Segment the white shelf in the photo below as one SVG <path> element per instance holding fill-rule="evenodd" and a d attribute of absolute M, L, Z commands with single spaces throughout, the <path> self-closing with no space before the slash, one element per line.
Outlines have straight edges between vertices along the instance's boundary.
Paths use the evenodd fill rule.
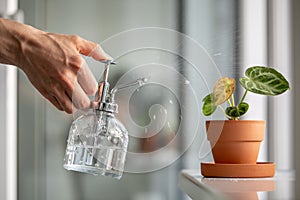
<path fill-rule="evenodd" d="M 201 175 L 200 171 L 190 170 L 183 170 L 180 175 L 179 184 L 180 188 L 191 198 L 197 200 L 211 200 L 209 199 L 223 200 L 244 199 L 244 197 L 247 199 L 271 199 L 275 197 L 282 199 L 292 199 L 294 194 L 293 188 L 295 181 L 294 172 L 288 171 L 284 171 L 276 172 L 276 175 L 272 178 L 206 178 Z"/>

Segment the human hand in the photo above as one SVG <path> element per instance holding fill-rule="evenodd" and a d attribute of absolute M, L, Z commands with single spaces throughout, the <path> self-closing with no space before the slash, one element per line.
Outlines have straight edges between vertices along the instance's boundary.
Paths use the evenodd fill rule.
<path fill-rule="evenodd" d="M 87 95 L 94 95 L 97 89 L 97 82 L 90 70 L 85 61 L 80 55 L 81 54 L 92 57 L 97 60 L 107 60 L 112 58 L 104 52 L 100 46 L 92 42 L 85 40 L 79 36 L 71 35 L 64 35 L 44 32 L 36 29 L 24 34 L 25 39 L 21 39 L 22 55 L 20 61 L 20 66 L 26 74 L 31 82 L 43 96 L 47 99 L 57 108 L 68 113 L 72 113 L 79 108 L 85 108 L 90 106 L 90 101 Z M 25 35 L 29 33 L 31 35 Z"/>

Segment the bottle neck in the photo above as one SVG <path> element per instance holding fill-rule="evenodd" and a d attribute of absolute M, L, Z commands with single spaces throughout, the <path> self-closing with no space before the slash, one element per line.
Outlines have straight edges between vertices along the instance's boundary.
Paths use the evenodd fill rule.
<path fill-rule="evenodd" d="M 114 113 L 105 111 L 103 110 L 96 110 L 96 113 L 98 117 L 100 117 L 104 115 L 111 117 L 115 117 Z"/>
<path fill-rule="evenodd" d="M 108 102 L 100 102 L 99 105 L 100 106 L 96 109 L 100 111 L 104 111 L 112 113 L 117 113 L 118 111 L 118 105 L 116 103 Z"/>

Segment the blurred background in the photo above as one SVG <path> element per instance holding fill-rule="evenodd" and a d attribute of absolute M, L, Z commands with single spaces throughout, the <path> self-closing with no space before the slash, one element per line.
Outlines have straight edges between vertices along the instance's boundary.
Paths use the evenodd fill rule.
<path fill-rule="evenodd" d="M 297 52 L 293 47 L 293 39 L 297 29 L 293 23 L 295 19 L 292 0 L 115 0 L 18 0 L 18 8 L 24 12 L 24 22 L 42 30 L 66 34 L 74 34 L 98 43 L 113 57 L 118 61 L 118 65 L 111 70 L 109 80 L 112 86 L 134 81 L 138 78 L 145 77 L 149 78 L 149 83 L 139 88 L 130 88 L 119 93 L 116 97 L 119 108 L 118 117 L 129 130 L 129 155 L 126 162 L 125 172 L 121 180 L 82 174 L 63 169 L 63 161 L 70 124 L 74 118 L 55 109 L 50 103 L 46 102 L 32 86 L 22 71 L 17 71 L 16 82 L 17 86 L 15 138 L 11 146 L 3 144 L 4 151 L 15 153 L 16 162 L 12 162 L 17 171 L 15 178 L 15 198 L 25 200 L 55 199 L 72 200 L 117 199 L 128 200 L 183 200 L 190 199 L 178 188 L 178 180 L 181 169 L 192 169 L 199 170 L 201 161 L 211 161 L 211 156 L 205 143 L 204 125 L 205 119 L 201 113 L 201 100 L 212 88 L 215 81 L 222 76 L 239 77 L 244 74 L 244 69 L 253 65 L 265 65 L 276 68 L 284 74 L 292 85 L 292 90 L 283 96 L 272 98 L 249 95 L 248 99 L 253 108 L 246 117 L 250 119 L 268 119 L 268 125 L 265 140 L 262 145 L 259 160 L 276 162 L 278 170 L 287 170 L 294 171 L 297 165 L 295 161 L 296 121 L 299 117 L 292 105 L 299 98 L 293 74 L 299 74 L 294 58 Z M 266 199 L 280 198 L 287 199 L 295 193 L 294 185 L 281 185 L 282 190 L 266 195 Z M 85 58 L 98 80 L 103 72 L 103 66 L 89 58 Z M 3 119 L 13 111 L 5 110 Z M 4 158 L 12 158 L 7 153 Z M 220 118 L 217 113 L 213 118 Z M 239 90 L 237 97 L 243 92 Z M 12 101 L 8 99 L 0 101 Z"/>

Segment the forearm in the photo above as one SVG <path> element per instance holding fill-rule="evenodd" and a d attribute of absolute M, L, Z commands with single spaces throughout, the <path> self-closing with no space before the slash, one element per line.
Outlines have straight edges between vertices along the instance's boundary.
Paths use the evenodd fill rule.
<path fill-rule="evenodd" d="M 34 28 L 30 26 L 16 22 L 16 21 L 0 18 L 0 45 L 1 43 L 0 50 L 0 63 L 7 64 L 15 65 L 20 67 L 23 58 L 22 57 L 22 44 L 25 39 L 30 35 L 30 32 L 34 31 Z"/>
<path fill-rule="evenodd" d="M 97 60 L 111 60 L 112 58 L 104 52 L 100 46 L 92 42 L 75 35 L 70 35 L 50 33 L 45 32 L 24 24 L 9 20 L 0 18 L 0 63 L 15 65 L 24 71 L 31 82 L 43 96 L 49 100 L 56 107 L 69 113 L 73 112 L 73 105 L 77 108 L 86 108 L 90 106 L 90 101 L 87 95 L 94 95 L 97 88 L 97 82 L 81 55 L 90 56 Z"/>

